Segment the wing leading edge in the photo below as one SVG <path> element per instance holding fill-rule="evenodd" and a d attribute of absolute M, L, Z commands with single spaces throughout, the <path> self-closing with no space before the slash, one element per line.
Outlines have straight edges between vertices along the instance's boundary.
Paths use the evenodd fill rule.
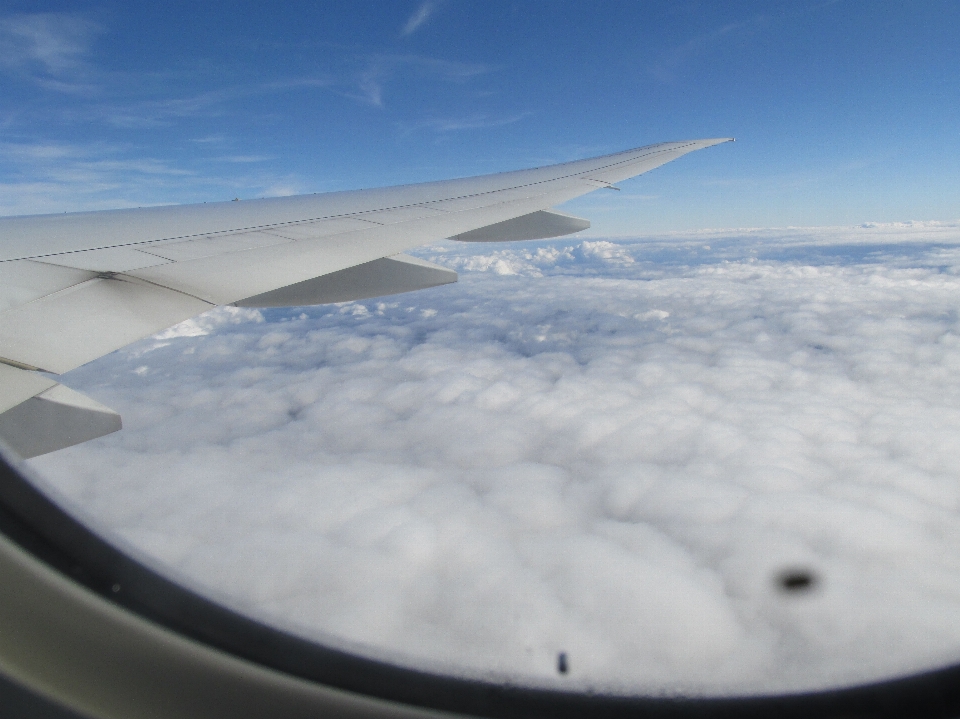
<path fill-rule="evenodd" d="M 468 241 L 502 241 L 560 236 L 588 228 L 589 221 L 552 210 L 555 205 L 643 173 L 683 155 L 729 140 L 713 139 L 658 144 L 610 155 L 533 169 L 398 187 L 258 200 L 40 216 L 0 218 L 0 436 L 25 456 L 57 449 L 119 429 L 119 415 L 74 392 L 64 392 L 46 373 L 60 374 L 218 305 L 286 306 L 346 301 L 425 288 L 456 281 L 455 272 L 401 254 L 411 248 L 446 238 Z M 25 444 L 24 438 L 39 435 L 47 439 Z"/>

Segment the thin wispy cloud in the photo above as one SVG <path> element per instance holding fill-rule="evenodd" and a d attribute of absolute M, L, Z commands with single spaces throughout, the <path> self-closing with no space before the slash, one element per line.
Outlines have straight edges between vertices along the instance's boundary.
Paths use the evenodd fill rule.
<path fill-rule="evenodd" d="M 89 57 L 93 43 L 104 30 L 102 26 L 80 15 L 72 13 L 38 13 L 10 15 L 0 18 L 0 70 L 35 80 L 48 89 L 63 92 L 76 92 L 79 84 L 89 90 Z"/>
<path fill-rule="evenodd" d="M 438 5 L 437 1 L 425 0 L 418 7 L 412 15 L 408 19 L 401 30 L 401 36 L 409 36 L 416 32 L 432 16 Z"/>
<path fill-rule="evenodd" d="M 350 79 L 351 87 L 340 91 L 342 95 L 378 107 L 384 106 L 384 92 L 387 86 L 392 83 L 412 80 L 460 83 L 490 72 L 492 68 L 487 64 L 452 61 L 416 55 L 396 54 L 373 54 L 360 58 L 360 69 L 355 71 Z"/>
<path fill-rule="evenodd" d="M 439 132 L 451 132 L 500 127 L 510 125 L 520 121 L 532 115 L 531 111 L 503 116 L 496 116 L 485 114 L 478 114 L 460 117 L 438 118 L 429 119 L 416 123 L 415 127 L 429 129 Z"/>
<path fill-rule="evenodd" d="M 270 164 L 276 157 L 253 147 L 236 147 L 234 135 L 210 129 L 210 121 L 231 116 L 240 106 L 253 115 L 267 113 L 280 96 L 299 96 L 336 85 L 336 76 L 311 69 L 302 74 L 267 76 L 252 82 L 232 82 L 232 75 L 188 74 L 182 69 L 160 69 L 146 74 L 105 69 L 94 43 L 107 29 L 79 15 L 66 13 L 0 16 L 0 75 L 27 83 L 26 102 L 11 103 L 1 119 L 6 141 L 0 148 L 0 169 L 4 176 L 4 196 L 0 202 L 0 214 L 14 215 L 199 201 L 237 195 L 248 197 L 291 194 L 300 187 L 301 179 L 275 173 Z M 212 156 L 172 158 L 154 154 L 152 140 L 141 133 L 174 126 L 193 127 L 182 141 L 208 150 Z M 378 69 L 408 66 L 431 67 L 420 71 L 442 77 L 470 75 L 472 68 L 422 60 L 388 58 L 371 68 L 370 81 L 362 86 L 370 99 L 377 101 Z M 60 141 L 62 127 L 85 127 L 88 139 L 71 143 Z M 93 137 L 115 136 L 117 129 L 123 133 L 123 141 L 102 142 Z M 52 94 L 71 94 L 69 101 L 49 100 Z M 351 82 L 349 71 L 343 73 L 341 84 Z"/>
<path fill-rule="evenodd" d="M 212 135 L 207 135 L 194 138 L 190 138 L 189 142 L 205 145 L 224 144 L 228 139 L 226 136 L 221 134 L 216 134 Z"/>
<path fill-rule="evenodd" d="M 28 63 L 36 63 L 52 75 L 79 68 L 85 61 L 95 36 L 104 30 L 101 26 L 81 16 L 73 14 L 41 13 L 8 16 L 0 19 L 0 64 L 7 67 L 22 66 Z"/>
<path fill-rule="evenodd" d="M 88 108 L 88 114 L 119 128 L 141 128 L 145 129 L 166 125 L 183 118 L 212 117 L 226 113 L 232 103 L 258 97 L 302 91 L 306 89 L 322 88 L 331 84 L 327 78 L 301 77 L 261 83 L 237 84 L 195 93 L 147 99 L 136 99 L 97 103 Z M 209 140 L 202 138 L 193 142 L 204 142 Z"/>
<path fill-rule="evenodd" d="M 703 34 L 697 36 L 674 48 L 663 56 L 649 69 L 649 73 L 656 79 L 664 83 L 674 82 L 681 66 L 694 58 L 703 54 L 715 46 L 726 36 L 743 27 L 743 23 L 730 23 Z"/>
<path fill-rule="evenodd" d="M 303 191 L 299 184 L 295 184 L 279 182 L 263 188 L 262 197 L 282 197 L 295 195 Z"/>
<path fill-rule="evenodd" d="M 376 107 L 383 107 L 383 87 L 385 82 L 389 77 L 389 71 L 375 66 L 370 68 L 365 72 L 361 74 L 357 82 L 357 86 L 359 93 L 354 96 Z"/>
<path fill-rule="evenodd" d="M 0 162 L 5 166 L 6 174 L 13 177 L 29 178 L 27 182 L 39 180 L 81 184 L 88 183 L 101 186 L 122 184 L 122 178 L 131 178 L 135 176 L 172 177 L 181 177 L 193 175 L 193 171 L 166 160 L 143 156 L 135 148 L 99 143 L 1 143 L 0 148 Z"/>
<path fill-rule="evenodd" d="M 724 40 L 769 29 L 774 26 L 796 21 L 802 17 L 841 3 L 844 0 L 826 0 L 809 6 L 793 7 L 776 15 L 768 14 L 757 14 L 738 22 L 728 23 L 698 35 L 662 54 L 648 71 L 651 76 L 663 83 L 671 83 L 676 80 L 684 65 L 719 48 Z"/>
<path fill-rule="evenodd" d="M 224 199 L 286 195 L 302 191 L 301 179 L 288 173 L 279 174 L 273 170 L 273 156 L 262 154 L 224 153 L 227 138 L 209 143 L 199 143 L 189 157 L 178 159 L 152 157 L 136 144 L 92 142 L 0 142 L 0 174 L 4 179 L 0 192 L 0 216 L 103 209 Z"/>
<path fill-rule="evenodd" d="M 264 155 L 230 155 L 226 156 L 212 158 L 212 160 L 217 161 L 241 164 L 254 163 L 260 163 L 276 159 L 276 156 Z"/>

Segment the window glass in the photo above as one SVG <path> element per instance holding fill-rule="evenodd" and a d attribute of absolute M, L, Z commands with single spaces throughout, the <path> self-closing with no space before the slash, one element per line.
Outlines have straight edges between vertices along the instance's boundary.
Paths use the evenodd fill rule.
<path fill-rule="evenodd" d="M 122 412 L 125 429 L 102 439 L 30 460 L 48 491 L 101 531 L 175 578 L 249 615 L 320 641 L 451 674 L 629 693 L 766 693 L 849 685 L 937 667 L 960 660 L 960 418 L 958 414 L 960 226 L 914 223 L 817 230 L 704 232 L 615 240 L 573 238 L 501 245 L 441 243 L 415 253 L 461 273 L 456 285 L 360 302 L 279 310 L 220 308 L 67 374 L 63 382 Z"/>

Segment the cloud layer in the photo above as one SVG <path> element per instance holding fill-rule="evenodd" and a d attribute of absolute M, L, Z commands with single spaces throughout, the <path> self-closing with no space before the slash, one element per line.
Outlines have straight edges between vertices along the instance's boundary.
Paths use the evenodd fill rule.
<path fill-rule="evenodd" d="M 32 461 L 49 489 L 106 532 L 195 587 L 255 616 L 323 641 L 443 671 L 553 685 L 633 692 L 722 694 L 816 688 L 887 677 L 960 660 L 960 328 L 960 225 L 919 223 L 836 229 L 712 232 L 618 241 L 571 240 L 497 246 L 445 243 L 420 253 L 461 271 L 458 285 L 379 300 L 286 311 L 217 310 L 69 374 L 66 383 L 123 412 L 125 429 L 117 435 Z M 778 580 L 788 571 L 808 573 L 813 588 L 788 593 Z M 570 672 L 556 675 L 557 653 L 567 652 Z"/>

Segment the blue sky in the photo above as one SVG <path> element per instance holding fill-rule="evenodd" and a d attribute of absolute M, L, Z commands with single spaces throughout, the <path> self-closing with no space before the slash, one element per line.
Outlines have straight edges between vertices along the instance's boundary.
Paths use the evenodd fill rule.
<path fill-rule="evenodd" d="M 492 2 L 418 1 L 386 3 L 76 3 L 6 2 L 0 27 L 0 214 L 16 214 L 253 197 L 415 182 L 547 164 L 665 140 L 735 135 L 737 142 L 697 154 L 625 184 L 622 194 L 596 193 L 566 206 L 594 220 L 593 235 L 623 235 L 692 228 L 838 224 L 960 217 L 960 43 L 960 3 L 934 0 L 914 5 L 889 2 Z"/>

